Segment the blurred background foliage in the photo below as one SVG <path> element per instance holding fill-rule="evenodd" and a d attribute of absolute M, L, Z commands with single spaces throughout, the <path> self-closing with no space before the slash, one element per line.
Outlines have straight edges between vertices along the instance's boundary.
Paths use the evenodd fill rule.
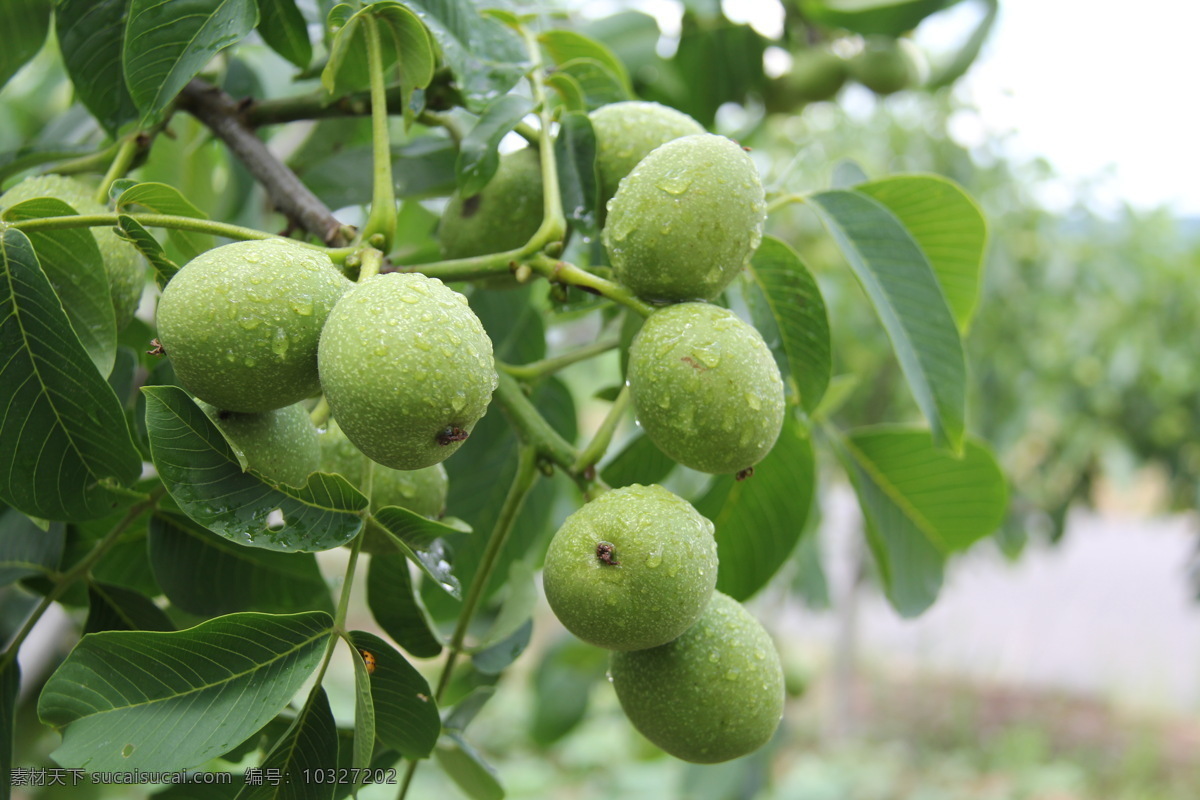
<path fill-rule="evenodd" d="M 989 221 L 990 237 L 981 302 L 966 342 L 973 371 L 968 428 L 992 444 L 1011 483 L 1011 517 L 996 541 L 1009 557 L 1018 557 L 1029 539 L 1058 540 L 1071 505 L 1102 503 L 1100 487 L 1150 481 L 1152 512 L 1195 509 L 1200 501 L 1200 382 L 1196 378 L 1196 321 L 1200 319 L 1200 220 L 1179 218 L 1167 209 L 1096 209 L 1088 184 L 1070 187 L 1068 202 L 1047 203 L 1048 188 L 1063 188 L 1049 163 L 1011 157 L 1003 132 L 987 130 L 955 81 L 981 46 L 997 4 L 979 1 L 979 22 L 947 53 L 916 53 L 910 65 L 921 86 L 884 97 L 851 81 L 833 91 L 835 102 L 806 103 L 787 87 L 789 73 L 817 48 L 851 58 L 872 36 L 904 33 L 922 19 L 838 16 L 830 11 L 856 3 L 788 2 L 782 39 L 772 42 L 750 26 L 729 20 L 719 0 L 685 0 L 675 35 L 665 35 L 655 18 L 627 3 L 574 3 L 563 12 L 569 25 L 607 44 L 627 68 L 636 95 L 672 105 L 750 147 L 771 191 L 802 192 L 827 188 L 855 166 L 872 179 L 902 172 L 933 172 L 957 181 L 977 200 Z M 697 768 L 662 758 L 623 724 L 610 692 L 599 692 L 605 668 L 596 651 L 572 641 L 534 639 L 535 658 L 522 659 L 477 722 L 476 737 L 502 765 L 509 797 L 643 797 L 907 800 L 1032 798 L 1128 800 L 1190 800 L 1197 796 L 1196 729 L 1120 717 L 1100 703 L 1055 696 L 1025 696 L 1027 716 L 998 716 L 996 699 L 963 687 L 899 684 L 894 676 L 869 677 L 863 684 L 868 709 L 860 739 L 848 744 L 826 738 L 809 687 L 827 667 L 811 654 L 788 653 L 793 696 L 787 724 L 769 749 L 729 765 Z M 826 404 L 845 426 L 920 419 L 882 329 L 812 213 L 799 204 L 773 215 L 768 231 L 794 244 L 818 275 L 834 328 L 835 373 L 872 375 L 870 382 L 836 381 Z M 71 95 L 51 38 L 44 51 L 0 92 L 0 179 L 22 171 L 21 148 L 35 136 L 40 147 L 84 154 L 103 140 L 103 133 Z M 179 116 L 157 146 L 175 153 L 142 179 L 169 182 L 216 218 L 275 231 L 285 226 L 241 167 L 192 119 Z M 370 197 L 370 121 L 352 116 L 263 129 L 272 146 L 323 200 L 349 220 Z M 414 263 L 438 258 L 434 233 L 440 200 L 454 185 L 455 152 L 443 131 L 395 123 L 394 145 L 402 250 Z M 289 84 L 283 61 L 264 46 L 250 44 L 211 65 L 212 76 L 232 94 L 277 97 L 316 91 L 316 77 Z M 813 551 L 801 549 L 802 595 L 828 601 Z M 419 776 L 416 797 L 443 791 L 439 772 L 427 769 Z M 928 13 L 953 2 L 893 3 Z M 313 19 L 323 2 L 305 7 Z"/>

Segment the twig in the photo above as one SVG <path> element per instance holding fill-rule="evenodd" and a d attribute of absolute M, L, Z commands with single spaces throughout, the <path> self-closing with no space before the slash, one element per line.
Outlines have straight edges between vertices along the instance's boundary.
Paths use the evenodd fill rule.
<path fill-rule="evenodd" d="M 329 246 L 344 246 L 349 240 L 345 228 L 325 205 L 304 185 L 296 175 L 270 152 L 266 145 L 244 121 L 238 103 L 229 95 L 217 87 L 194 78 L 179 95 L 179 106 L 193 115 L 219 137 L 265 188 L 274 206 L 290 220 L 317 236 Z"/>

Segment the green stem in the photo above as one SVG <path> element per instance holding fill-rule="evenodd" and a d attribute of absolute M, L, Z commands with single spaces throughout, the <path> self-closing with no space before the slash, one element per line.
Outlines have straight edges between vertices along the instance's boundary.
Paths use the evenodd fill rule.
<path fill-rule="evenodd" d="M 532 381 L 555 373 L 562 369 L 571 365 L 591 358 L 617 348 L 620 344 L 618 340 L 612 339 L 597 342 L 583 346 L 563 354 L 522 365 L 513 365 L 503 364 L 499 367 L 510 375 L 525 381 Z"/>
<path fill-rule="evenodd" d="M 767 214 L 769 215 L 791 204 L 797 204 L 805 202 L 805 196 L 798 194 L 786 194 L 775 198 L 768 202 L 767 207 Z"/>
<path fill-rule="evenodd" d="M 344 633 L 345 626 L 358 558 L 365 535 L 365 522 L 364 527 L 355 538 L 351 545 L 350 555 L 344 575 L 337 608 L 335 614 L 333 628 L 315 680 L 309 695 L 309 703 L 321 686 L 328 667 L 336 650 L 338 640 Z"/>
<path fill-rule="evenodd" d="M 134 132 L 123 139 L 115 156 L 97 189 L 95 197 L 96 202 L 102 205 L 107 205 L 109 189 L 116 180 L 123 177 L 128 171 L 137 152 L 139 132 Z"/>
<path fill-rule="evenodd" d="M 455 663 L 462 650 L 470 623 L 484 593 L 501 551 L 513 527 L 518 514 L 537 476 L 537 454 L 534 448 L 526 446 L 520 449 L 516 474 L 495 523 L 479 566 L 470 584 L 448 648 L 447 658 L 442 670 L 435 693 L 435 700 L 440 703 L 449 684 Z"/>
<path fill-rule="evenodd" d="M 0 658 L 0 672 L 14 659 L 21 645 L 48 608 L 56 602 L 76 581 L 87 576 L 90 571 L 116 543 L 120 537 L 137 518 L 156 505 L 159 499 L 165 492 L 165 488 L 160 486 L 152 492 L 147 499 L 131 507 L 127 512 L 81 561 L 61 576 L 35 609 Z"/>
<path fill-rule="evenodd" d="M 374 248 L 369 247 L 361 249 L 357 254 L 362 262 L 359 271 L 358 282 L 362 283 L 378 274 L 383 264 L 383 252 Z"/>
<path fill-rule="evenodd" d="M 532 449 L 540 456 L 557 465 L 570 474 L 578 455 L 574 447 L 555 431 L 532 403 L 516 379 L 502 367 L 499 371 L 499 380 L 494 399 L 517 432 L 523 444 Z"/>
<path fill-rule="evenodd" d="M 512 264 L 521 262 L 528 254 L 529 245 L 519 249 L 465 258 L 418 264 L 403 267 L 398 271 L 416 271 L 431 277 L 435 277 L 447 282 L 476 280 L 513 272 Z"/>
<path fill-rule="evenodd" d="M 604 279 L 565 261 L 553 259 L 543 255 L 537 255 L 527 261 L 533 271 L 544 276 L 553 282 L 580 287 L 612 300 L 632 309 L 643 316 L 649 316 L 656 308 L 639 299 L 625 287 L 617 283 Z"/>
<path fill-rule="evenodd" d="M 521 30 L 531 62 L 530 81 L 534 101 L 538 109 L 540 121 L 539 142 L 538 146 L 542 172 L 544 203 L 543 222 L 532 239 L 539 243 L 538 251 L 549 244 L 562 241 L 566 232 L 566 221 L 562 206 L 558 182 L 557 166 L 552 139 L 552 117 L 545 90 L 541 49 L 535 35 L 526 26 Z"/>
<path fill-rule="evenodd" d="M 461 145 L 464 134 L 460 124 L 450 115 L 426 110 L 417 115 L 417 122 L 430 127 L 441 127 L 446 131 L 457 148 Z"/>
<path fill-rule="evenodd" d="M 607 451 L 619 422 L 630 404 L 630 394 L 628 384 L 622 388 L 606 416 L 590 442 L 579 455 L 572 467 L 572 472 L 578 474 L 583 473 L 597 464 L 604 456 Z"/>
<path fill-rule="evenodd" d="M 314 426 L 320 428 L 326 425 L 330 417 L 331 411 L 327 398 L 323 395 L 310 413 L 310 418 Z"/>
<path fill-rule="evenodd" d="M 396 228 L 396 205 L 391 164 L 391 157 L 386 85 L 383 67 L 381 42 L 377 21 L 368 14 L 364 19 L 364 27 L 370 82 L 373 155 L 373 194 L 371 212 L 363 228 L 362 239 L 384 251 L 388 251 Z"/>
<path fill-rule="evenodd" d="M 529 144 L 535 147 L 540 147 L 541 143 L 540 132 L 536 129 L 524 122 L 520 122 L 512 129 L 519 135 L 526 139 Z"/>
<path fill-rule="evenodd" d="M 105 169 L 115 155 L 119 145 L 115 142 L 103 149 L 86 155 L 82 155 L 60 162 L 53 167 L 53 172 L 59 174 L 73 174 L 95 172 Z M 32 154 L 18 162 L 18 167 L 12 164 L 0 169 L 0 181 L 6 180 L 11 175 L 30 167 L 58 161 L 60 155 L 52 152 L 40 154 Z"/>

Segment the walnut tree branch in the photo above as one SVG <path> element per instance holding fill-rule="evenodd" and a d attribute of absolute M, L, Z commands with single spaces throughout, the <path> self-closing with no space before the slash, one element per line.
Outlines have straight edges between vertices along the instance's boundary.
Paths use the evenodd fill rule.
<path fill-rule="evenodd" d="M 233 98 L 218 87 L 194 78 L 181 92 L 178 102 L 180 108 L 189 112 L 219 137 L 265 188 L 274 206 L 291 221 L 320 238 L 329 246 L 345 246 L 349 240 L 345 228 L 325 205 L 308 189 L 290 169 L 271 154 L 266 145 L 243 119 L 240 106 Z"/>

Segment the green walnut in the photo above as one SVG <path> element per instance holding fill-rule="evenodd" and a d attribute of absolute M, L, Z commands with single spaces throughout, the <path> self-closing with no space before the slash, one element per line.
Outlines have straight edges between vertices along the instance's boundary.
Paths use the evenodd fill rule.
<path fill-rule="evenodd" d="M 679 636 L 699 619 L 712 596 L 716 582 L 718 561 L 712 523 L 698 513 L 690 504 L 660 486 L 634 485 L 606 492 L 571 514 L 553 537 L 546 556 L 543 579 L 547 599 L 556 616 L 569 631 L 589 643 L 615 650 L 637 650 L 661 645 Z"/>
<path fill-rule="evenodd" d="M 777 364 L 758 331 L 728 310 L 705 303 L 683 303 L 659 309 L 648 317 L 630 346 L 627 378 L 636 415 L 647 436 L 665 453 L 687 467 L 710 473 L 738 473 L 752 466 L 769 453 L 781 430 L 785 411 L 784 388 Z"/>
<path fill-rule="evenodd" d="M 833 99 L 849 77 L 849 69 L 847 62 L 831 51 L 820 48 L 810 48 L 795 53 L 790 71 L 783 79 L 786 95 L 795 102 L 818 102 Z"/>
<path fill-rule="evenodd" d="M 918 79 L 918 68 L 914 59 L 897 40 L 885 37 L 874 37 L 868 40 L 863 50 L 852 59 L 849 64 L 852 77 L 864 86 L 880 95 L 888 95 L 905 89 L 915 85 Z"/>
<path fill-rule="evenodd" d="M 692 627 L 672 642 L 650 649 L 612 654 L 610 672 L 613 687 L 628 719 L 645 737 L 671 755 L 692 763 L 719 763 L 751 753 L 771 739 L 781 719 L 784 705 L 784 677 L 779 656 L 767 631 L 738 602 L 716 591 L 704 614 Z"/>
<path fill-rule="evenodd" d="M 610 202 L 603 237 L 617 279 L 642 298 L 657 302 L 715 299 L 748 262 L 761 241 L 766 215 L 764 191 L 756 166 L 739 145 L 722 136 L 703 134 L 680 138 L 664 144 L 647 155 L 621 183 L 615 197 Z"/>
<path fill-rule="evenodd" d="M 686 114 L 659 103 L 639 101 L 624 101 L 606 105 L 589 114 L 594 130 L 597 144 L 596 167 L 599 179 L 602 205 L 614 196 L 622 179 L 626 177 L 642 159 L 659 146 L 678 138 L 705 133 L 701 124 Z"/>
<path fill-rule="evenodd" d="M 456 451 L 485 412 L 498 382 L 491 341 L 464 297 L 440 282 L 417 273 L 391 273 L 372 277 L 345 295 L 330 314 L 320 341 L 318 359 L 321 383 L 333 414 L 348 439 L 372 460 L 394 469 L 415 470 L 441 462 Z"/>
<path fill-rule="evenodd" d="M 448 489 L 448 480 L 445 468 L 440 464 L 413 471 L 396 470 L 379 464 L 373 466 L 371 478 L 371 508 L 375 509 L 386 506 L 399 506 L 431 519 L 438 519 L 444 514 Z M 335 421 L 330 421 L 327 427 L 319 436 L 322 470 L 339 474 L 357 487 L 362 486 L 366 456 L 346 438 Z"/>
<path fill-rule="evenodd" d="M 340 297 L 353 286 L 324 253 L 281 238 L 231 243 L 203 253 L 183 267 L 168 284 L 159 301 L 157 317 L 159 339 L 182 385 L 201 399 L 225 410 L 255 412 L 283 408 L 318 392 L 317 347 L 326 318 Z"/>
<path fill-rule="evenodd" d="M 438 234 L 444 256 L 451 259 L 464 258 L 515 249 L 525 245 L 538 229 L 543 219 L 544 201 L 539 156 L 534 148 L 527 148 L 501 156 L 497 173 L 481 191 L 468 197 L 457 193 L 452 196 L 441 217 Z"/>
<path fill-rule="evenodd" d="M 255 471 L 274 482 L 303 487 L 308 475 L 319 468 L 320 454 L 316 430 L 312 424 L 308 413 L 300 403 L 270 411 L 255 413 L 241 413 L 219 409 L 200 400 L 198 404 L 242 454 L 247 468 Z"/>
<path fill-rule="evenodd" d="M 140 301 L 145 281 L 145 267 L 143 258 L 133 245 L 123 240 L 109 227 L 95 227 L 90 229 L 97 243 L 108 279 L 117 329 L 123 329 L 132 319 Z M 0 196 L 0 209 L 37 197 L 51 197 L 65 202 L 82 215 L 108 214 L 110 210 L 94 200 L 95 188 L 84 181 L 70 177 L 49 174 L 27 178 Z"/>

